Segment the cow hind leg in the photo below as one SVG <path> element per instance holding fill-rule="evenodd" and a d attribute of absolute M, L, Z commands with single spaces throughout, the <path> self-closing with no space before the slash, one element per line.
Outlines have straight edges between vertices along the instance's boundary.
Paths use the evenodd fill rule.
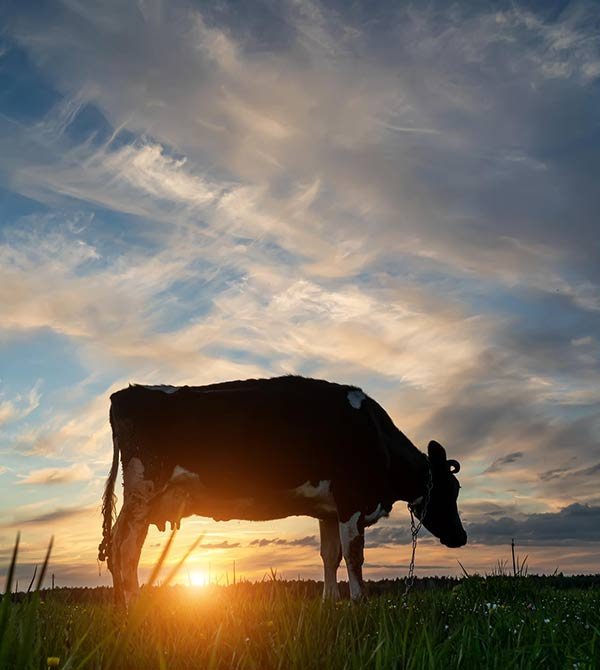
<path fill-rule="evenodd" d="M 350 594 L 353 601 L 357 601 L 364 598 L 364 586 L 362 576 L 362 568 L 364 560 L 364 519 L 360 512 L 356 512 L 345 522 L 340 521 L 339 526 L 339 531 L 342 551 L 347 568 L 350 590 Z"/>
<path fill-rule="evenodd" d="M 339 528 L 337 519 L 329 519 L 325 520 L 319 520 L 320 534 L 320 554 L 322 558 L 324 567 L 324 581 L 323 600 L 332 599 L 336 600 L 340 598 L 339 588 L 337 582 L 337 570 L 341 561 L 342 553 Z"/>
<path fill-rule="evenodd" d="M 124 506 L 119 515 L 113 530 L 111 545 L 111 558 L 109 562 L 109 568 L 112 574 L 115 596 L 115 600 L 118 605 L 127 607 L 139 594 L 138 569 L 139 560 L 148 529 L 147 507 L 139 504 L 134 506 Z"/>

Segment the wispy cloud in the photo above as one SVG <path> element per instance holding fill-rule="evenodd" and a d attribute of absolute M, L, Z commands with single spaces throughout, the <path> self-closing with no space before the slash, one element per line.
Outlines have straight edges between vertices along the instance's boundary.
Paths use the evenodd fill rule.
<path fill-rule="evenodd" d="M 484 474 L 489 473 L 496 472 L 502 469 L 506 466 L 516 462 L 524 456 L 524 452 L 513 452 L 503 456 L 495 459 L 493 463 L 484 471 Z"/>
<path fill-rule="evenodd" d="M 0 426 L 9 422 L 16 421 L 23 419 L 32 413 L 39 406 L 41 397 L 40 390 L 42 384 L 42 380 L 38 380 L 30 390 L 24 394 L 18 394 L 14 400 L 6 400 L 0 401 Z"/>
<path fill-rule="evenodd" d="M 520 545 L 542 545 L 546 544 L 557 545 L 572 544 L 578 542 L 600 542 L 600 507 L 577 504 L 573 504 L 554 513 L 542 513 L 529 515 L 522 519 L 517 519 L 506 517 L 470 524 L 468 530 L 473 542 L 482 542 L 488 544 L 508 544 L 513 537 Z"/>
<path fill-rule="evenodd" d="M 300 538 L 259 538 L 252 540 L 248 545 L 252 547 L 262 547 L 274 545 L 277 546 L 318 546 L 319 542 L 315 536 L 307 536 Z"/>
<path fill-rule="evenodd" d="M 45 468 L 34 470 L 29 473 L 17 482 L 20 484 L 25 485 L 52 485 L 69 483 L 88 480 L 92 477 L 92 473 L 89 467 L 84 464 L 74 464 L 71 466 L 60 468 Z"/>
<path fill-rule="evenodd" d="M 219 542 L 206 542 L 201 544 L 202 549 L 206 550 L 223 549 L 231 549 L 236 548 L 240 546 L 240 542 L 230 542 L 227 540 Z"/>
<path fill-rule="evenodd" d="M 60 523 L 73 520 L 77 518 L 88 517 L 91 510 L 89 507 L 57 508 L 51 511 L 31 516 L 21 516 L 7 523 L 3 523 L 0 527 L 5 528 L 19 528 L 22 526 L 46 526 L 49 524 Z"/>

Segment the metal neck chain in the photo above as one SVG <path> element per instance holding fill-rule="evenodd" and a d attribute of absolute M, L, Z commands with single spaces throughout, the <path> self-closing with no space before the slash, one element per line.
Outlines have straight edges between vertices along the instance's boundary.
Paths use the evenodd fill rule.
<path fill-rule="evenodd" d="M 432 478 L 431 469 L 428 461 L 427 466 L 427 477 L 426 488 L 423 500 L 423 507 L 421 517 L 416 524 L 415 519 L 415 507 L 414 503 L 408 503 L 407 507 L 410 513 L 411 522 L 412 552 L 407 578 L 404 596 L 407 596 L 414 583 L 414 578 L 415 560 L 418 537 L 418 535 L 423 525 L 423 520 L 426 515 L 430 497 L 431 490 L 433 485 Z"/>

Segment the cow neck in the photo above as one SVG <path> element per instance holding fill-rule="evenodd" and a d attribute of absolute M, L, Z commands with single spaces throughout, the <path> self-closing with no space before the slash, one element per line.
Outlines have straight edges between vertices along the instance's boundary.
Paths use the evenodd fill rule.
<path fill-rule="evenodd" d="M 400 452 L 398 450 L 394 455 L 392 469 L 394 473 L 393 477 L 395 481 L 395 499 L 411 503 L 416 499 L 425 495 L 430 475 L 430 468 L 428 456 L 412 445 L 412 449 L 405 449 Z"/>
<path fill-rule="evenodd" d="M 407 498 L 407 502 L 412 503 L 418 498 L 427 496 L 431 481 L 431 475 L 430 464 L 428 456 L 419 451 L 421 457 L 415 467 L 415 476 L 413 481 L 413 485 L 410 498 Z"/>
<path fill-rule="evenodd" d="M 413 499 L 408 501 L 410 503 L 421 497 L 425 498 L 429 498 L 433 484 L 431 466 L 428 456 L 422 453 L 422 460 L 419 468 L 419 472 L 416 478 L 417 490 L 416 494 Z"/>

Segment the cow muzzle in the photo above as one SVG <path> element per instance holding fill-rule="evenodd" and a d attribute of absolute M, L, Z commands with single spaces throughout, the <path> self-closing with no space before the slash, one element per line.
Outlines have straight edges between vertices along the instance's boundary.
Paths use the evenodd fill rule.
<path fill-rule="evenodd" d="M 466 545 L 467 541 L 467 534 L 463 529 L 461 532 L 451 537 L 443 538 L 440 539 L 440 542 L 444 545 L 450 548 L 458 548 Z"/>

